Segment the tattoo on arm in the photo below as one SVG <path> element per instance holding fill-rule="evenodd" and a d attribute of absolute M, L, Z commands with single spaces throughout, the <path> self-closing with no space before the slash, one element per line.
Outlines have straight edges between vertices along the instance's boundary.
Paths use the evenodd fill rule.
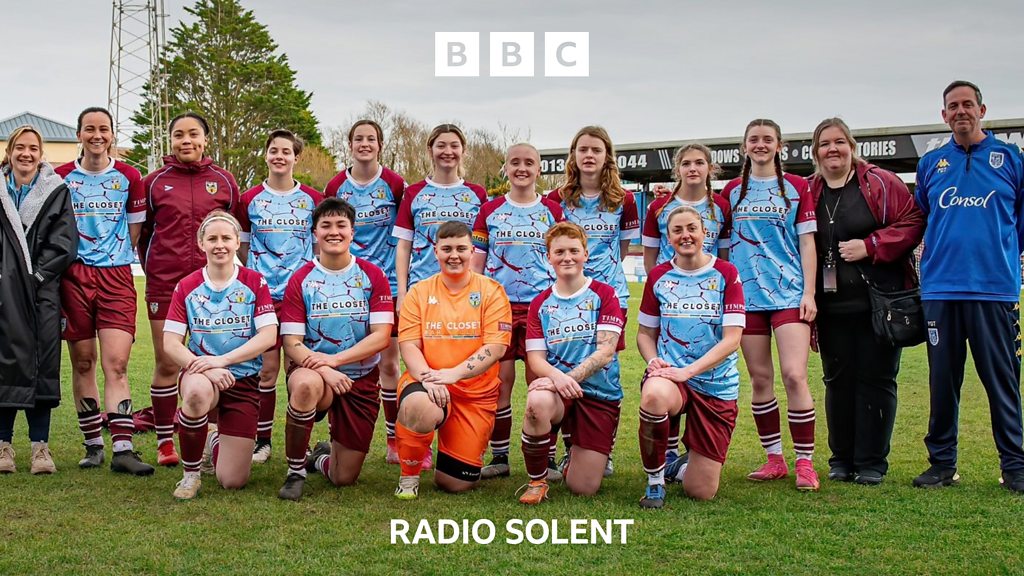
<path fill-rule="evenodd" d="M 466 367 L 468 371 L 472 371 L 475 369 L 476 365 L 470 362 L 466 364 Z"/>
<path fill-rule="evenodd" d="M 584 360 L 575 368 L 566 374 L 579 383 L 584 381 L 606 365 L 606 362 L 602 362 L 598 357 L 603 350 L 607 348 L 611 348 L 614 354 L 614 347 L 618 340 L 618 335 L 612 332 L 606 331 L 600 331 L 598 335 L 597 345 L 598 349 L 595 353 Z"/>

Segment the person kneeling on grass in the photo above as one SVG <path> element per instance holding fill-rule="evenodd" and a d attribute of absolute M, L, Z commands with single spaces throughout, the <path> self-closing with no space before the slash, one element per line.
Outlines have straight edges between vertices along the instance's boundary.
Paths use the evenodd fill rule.
<path fill-rule="evenodd" d="M 278 495 L 282 499 L 297 500 L 301 498 L 307 472 L 318 470 L 335 485 L 352 485 L 358 477 L 369 449 L 378 412 L 380 352 L 388 347 L 394 316 L 390 286 L 381 269 L 349 252 L 354 233 L 355 209 L 344 200 L 329 197 L 313 210 L 313 234 L 320 248 L 319 256 L 299 269 L 289 281 L 285 292 L 281 322 L 285 353 L 291 362 L 287 382 L 289 397 L 285 434 L 286 455 L 289 469 L 286 480 Z M 321 442 L 316 445 L 307 469 L 306 450 L 317 411 L 329 413 L 331 443 Z"/>
<path fill-rule="evenodd" d="M 174 490 L 175 499 L 188 500 L 197 496 L 201 487 L 200 470 L 205 443 L 212 458 L 218 482 L 226 489 L 244 488 L 250 474 L 258 418 L 261 354 L 275 344 L 278 324 L 267 282 L 259 273 L 235 264 L 235 257 L 240 245 L 241 228 L 237 220 L 227 212 L 216 210 L 205 217 L 198 231 L 199 247 L 207 254 L 207 265 L 182 279 L 175 288 L 164 328 L 163 345 L 167 355 L 181 370 L 179 377 L 182 402 L 178 417 L 180 454 L 185 474 Z M 219 415 L 219 430 L 208 433 L 208 413 L 216 407 Z"/>
<path fill-rule="evenodd" d="M 417 498 L 422 460 L 438 430 L 438 454 L 435 467 L 435 484 L 449 493 L 472 489 L 480 479 L 482 457 L 494 424 L 500 385 L 498 361 L 506 351 L 511 337 L 511 309 L 507 294 L 498 282 L 472 271 L 470 263 L 474 248 L 469 227 L 459 221 L 450 221 L 438 227 L 434 252 L 440 267 L 440 272 L 416 284 L 406 295 L 401 305 L 398 342 L 407 370 L 399 379 L 399 411 L 396 432 L 402 473 L 395 494 L 400 500 Z"/>
<path fill-rule="evenodd" d="M 741 281 L 734 265 L 703 252 L 702 247 L 706 232 L 701 216 L 693 207 L 682 206 L 673 210 L 668 219 L 668 236 L 676 254 L 672 259 L 652 269 L 645 285 L 639 314 L 638 348 L 648 366 L 641 383 L 639 441 L 642 463 L 648 475 L 648 486 L 640 504 L 643 508 L 662 508 L 665 497 L 665 452 L 669 435 L 669 417 L 686 413 L 686 422 L 682 440 L 689 452 L 678 460 L 668 474 L 682 481 L 684 492 L 696 500 L 709 500 L 716 494 L 736 418 L 738 388 L 737 351 L 745 322 L 745 308 Z"/>
<path fill-rule="evenodd" d="M 581 226 L 563 221 L 549 229 L 545 236 L 548 259 L 556 274 L 556 283 L 532 301 L 527 317 L 526 340 L 527 362 L 538 378 L 530 382 L 522 431 L 522 450 L 530 481 L 519 501 L 532 506 L 547 498 L 548 456 L 552 427 L 561 424 L 565 438 L 571 438 L 570 459 L 563 478 L 571 492 L 591 496 L 600 488 L 618 424 L 622 392 L 616 347 L 625 321 L 613 287 L 583 275 L 588 256 L 586 235 Z"/>

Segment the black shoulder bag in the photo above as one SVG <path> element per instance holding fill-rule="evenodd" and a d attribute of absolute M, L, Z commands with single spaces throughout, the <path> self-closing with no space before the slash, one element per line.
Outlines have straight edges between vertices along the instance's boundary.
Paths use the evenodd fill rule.
<path fill-rule="evenodd" d="M 867 285 L 872 311 L 871 315 L 873 331 L 877 340 L 895 347 L 911 347 L 926 341 L 926 332 L 924 315 L 919 285 L 909 289 L 894 291 L 885 291 L 881 289 L 865 275 L 862 267 L 857 263 L 858 270 Z"/>

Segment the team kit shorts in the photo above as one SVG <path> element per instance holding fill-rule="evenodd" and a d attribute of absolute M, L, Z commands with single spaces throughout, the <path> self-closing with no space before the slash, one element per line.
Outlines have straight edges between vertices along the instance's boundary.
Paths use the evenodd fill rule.
<path fill-rule="evenodd" d="M 679 414 L 686 416 L 685 425 L 682 437 L 682 441 L 686 448 L 722 464 L 725 462 L 738 412 L 737 400 L 724 400 L 695 391 L 688 383 L 675 383 L 682 397 L 682 405 Z M 646 371 L 641 384 L 641 390 L 648 377 Z"/>
<path fill-rule="evenodd" d="M 496 404 L 494 400 L 483 402 L 453 396 L 444 410 L 445 415 L 437 429 L 438 455 L 434 469 L 457 479 L 472 482 L 479 480 L 483 462 L 482 457 L 487 447 L 495 420 Z M 426 393 L 425 389 L 421 383 L 414 381 L 403 384 L 400 380 L 399 389 L 399 406 L 405 397 L 413 393 L 421 392 Z"/>
<path fill-rule="evenodd" d="M 746 311 L 745 315 L 746 319 L 746 324 L 742 334 L 746 335 L 771 335 L 772 331 L 783 325 L 793 323 L 802 323 L 799 308 L 791 308 L 771 311 Z"/>
<path fill-rule="evenodd" d="M 529 311 L 530 303 L 510 303 L 512 322 L 511 339 L 505 353 L 500 360 L 502 361 L 515 360 L 526 360 L 526 351 L 525 347 L 526 337 L 527 316 Z"/>
<path fill-rule="evenodd" d="M 380 403 L 379 369 L 375 368 L 363 376 L 353 379 L 353 385 L 347 393 L 334 396 L 331 405 L 325 410 L 317 412 L 316 421 L 328 418 L 331 439 L 346 448 L 364 453 L 369 452 L 375 425 L 379 413 Z M 299 367 L 293 363 L 289 362 L 286 374 L 286 379 Z"/>
<path fill-rule="evenodd" d="M 62 325 L 62 339 L 71 342 L 94 338 L 99 330 L 116 329 L 129 333 L 134 339 L 136 327 L 137 296 L 130 265 L 105 268 L 88 266 L 80 262 L 74 262 L 63 275 L 60 286 Z"/>
<path fill-rule="evenodd" d="M 610 401 L 584 396 L 576 399 L 562 398 L 564 413 L 560 428 L 565 438 L 571 441 L 571 446 L 600 453 L 606 456 L 611 454 L 620 417 L 621 401 Z"/>
<path fill-rule="evenodd" d="M 220 391 L 217 405 L 211 412 L 215 411 L 217 415 L 217 429 L 220 435 L 251 439 L 255 439 L 258 425 L 259 409 L 259 374 L 236 378 L 235 384 L 226 390 Z M 181 388 L 181 379 L 184 374 L 183 370 L 179 375 L 179 395 Z"/>

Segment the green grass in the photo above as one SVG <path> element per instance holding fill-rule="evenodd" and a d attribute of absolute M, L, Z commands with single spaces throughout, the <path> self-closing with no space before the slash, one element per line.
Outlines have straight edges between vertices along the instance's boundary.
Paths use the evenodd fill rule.
<path fill-rule="evenodd" d="M 51 444 L 59 472 L 49 478 L 28 475 L 28 445 L 23 417 L 19 416 L 15 440 L 19 473 L 0 477 L 0 574 L 156 574 L 179 573 L 255 574 L 618 574 L 623 573 L 824 574 L 1019 574 L 1024 572 L 1024 549 L 1019 530 L 1024 501 L 997 486 L 998 468 L 984 392 L 971 366 L 962 392 L 960 486 L 933 492 L 910 488 L 910 479 L 928 465 L 922 441 L 928 417 L 927 367 L 922 346 L 905 353 L 900 377 L 899 406 L 888 477 L 882 487 L 872 488 L 824 481 L 820 493 L 797 493 L 791 479 L 760 486 L 743 479 L 763 458 L 750 415 L 748 379 L 742 379 L 740 415 L 717 499 L 709 503 L 690 502 L 673 486 L 663 511 L 641 511 L 637 505 L 645 480 L 639 461 L 636 436 L 638 385 L 643 362 L 632 346 L 621 356 L 626 397 L 615 459 L 616 472 L 593 498 L 572 497 L 561 485 L 553 488 L 551 501 L 537 508 L 522 508 L 512 496 L 525 479 L 517 442 L 513 442 L 513 478 L 488 482 L 472 493 L 454 496 L 436 492 L 426 473 L 419 501 L 400 502 L 391 497 L 399 471 L 383 463 L 383 425 L 379 425 L 370 457 L 357 486 L 339 489 L 313 475 L 301 503 L 282 502 L 275 497 L 286 471 L 283 452 L 284 393 L 280 394 L 272 462 L 254 469 L 250 485 L 242 491 L 225 491 L 205 476 L 202 496 L 193 502 L 177 503 L 170 496 L 181 469 L 161 469 L 151 478 L 117 477 L 106 470 L 81 471 L 75 466 L 83 451 L 72 406 L 65 358 L 65 403 L 55 412 Z M 509 519 L 634 519 L 627 544 L 570 546 L 504 544 L 504 523 Z M 389 523 L 391 518 L 419 519 L 492 519 L 499 531 L 494 544 L 390 545 Z M 137 406 L 147 406 L 152 356 L 148 326 L 140 305 L 138 340 L 129 373 Z M 812 356 L 811 387 L 818 405 L 817 468 L 823 477 L 828 458 L 820 363 Z M 155 460 L 155 437 L 150 433 L 135 438 L 147 461 Z M 514 438 L 518 437 L 524 387 L 517 387 Z M 636 319 L 639 286 L 635 286 L 630 318 Z"/>

